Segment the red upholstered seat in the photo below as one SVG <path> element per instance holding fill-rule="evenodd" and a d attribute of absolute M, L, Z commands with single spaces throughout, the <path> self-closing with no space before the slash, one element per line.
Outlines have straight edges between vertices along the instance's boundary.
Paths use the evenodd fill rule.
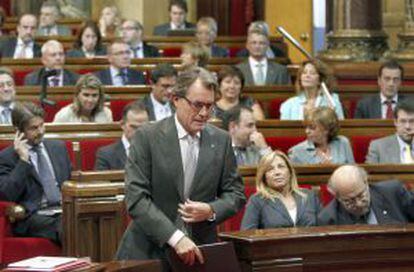
<path fill-rule="evenodd" d="M 231 46 L 233 47 L 229 47 L 229 56 L 232 57 L 236 57 L 237 53 L 243 48 L 239 46 Z"/>
<path fill-rule="evenodd" d="M 23 86 L 24 84 L 24 80 L 25 76 L 33 71 L 33 69 L 26 69 L 22 70 L 15 70 L 13 71 L 14 77 L 15 82 L 16 86 Z"/>
<path fill-rule="evenodd" d="M 376 139 L 382 136 L 380 135 L 371 135 L 365 136 L 358 135 L 360 136 L 354 135 L 356 136 L 351 136 L 350 139 L 356 163 L 363 163 L 365 162 L 365 158 L 367 154 L 370 142 L 375 139 Z"/>
<path fill-rule="evenodd" d="M 324 206 L 328 205 L 332 200 L 334 197 L 329 191 L 327 185 L 323 184 L 324 185 L 320 185 L 320 193 L 319 197 L 322 204 Z"/>
<path fill-rule="evenodd" d="M 79 142 L 81 157 L 81 170 L 85 171 L 94 169 L 94 167 L 96 156 L 96 152 L 100 147 L 108 145 L 114 142 L 117 139 L 106 138 L 104 139 L 93 139 L 83 140 Z"/>
<path fill-rule="evenodd" d="M 163 49 L 163 56 L 166 57 L 180 57 L 182 51 L 180 47 L 176 48 L 178 47 L 171 47 Z"/>
<path fill-rule="evenodd" d="M 67 105 L 73 102 L 73 100 L 58 100 L 60 101 L 55 101 L 56 104 L 54 106 L 46 105 L 44 106 L 45 114 L 45 122 L 52 122 L 56 113 L 61 109 Z"/>
<path fill-rule="evenodd" d="M 110 108 L 112 112 L 114 121 L 120 121 L 122 118 L 122 112 L 125 106 L 131 102 L 136 100 L 129 99 L 131 100 L 114 100 L 110 102 Z"/>
<path fill-rule="evenodd" d="M 56 256 L 61 255 L 61 248 L 49 240 L 44 238 L 24 237 L 14 237 L 11 230 L 11 225 L 6 215 L 6 208 L 11 205 L 15 204 L 11 202 L 5 202 L 1 201 L 0 204 L 0 259 L 1 264 L 6 264 L 24 259 L 41 255 Z"/>
<path fill-rule="evenodd" d="M 281 104 L 286 100 L 281 98 L 277 98 L 272 100 L 271 100 L 268 107 L 268 112 L 269 118 L 274 119 L 279 119 L 280 117 L 280 108 Z"/>
<path fill-rule="evenodd" d="M 274 136 L 272 137 L 266 137 L 266 141 L 268 144 L 273 150 L 278 149 L 284 152 L 285 153 L 292 147 L 297 144 L 306 139 L 306 137 L 304 136 Z"/>

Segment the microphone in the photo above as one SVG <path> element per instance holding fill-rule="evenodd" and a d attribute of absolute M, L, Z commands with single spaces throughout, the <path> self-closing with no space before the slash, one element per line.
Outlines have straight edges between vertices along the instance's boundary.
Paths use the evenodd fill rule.
<path fill-rule="evenodd" d="M 55 76 L 59 74 L 59 71 L 55 69 L 52 69 L 47 71 L 45 70 L 44 70 L 41 76 L 41 89 L 39 97 L 42 106 L 47 105 L 51 106 L 55 106 L 56 104 L 57 103 L 48 99 L 47 98 L 47 89 L 48 85 L 47 81 L 49 77 Z"/>

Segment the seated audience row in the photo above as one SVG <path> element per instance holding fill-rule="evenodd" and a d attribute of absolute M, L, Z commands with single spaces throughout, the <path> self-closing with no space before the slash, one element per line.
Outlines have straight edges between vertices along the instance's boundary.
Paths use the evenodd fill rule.
<path fill-rule="evenodd" d="M 414 195 L 399 182 L 395 180 L 380 182 L 372 185 L 368 185 L 368 175 L 363 168 L 353 165 L 343 165 L 335 170 L 328 183 L 328 190 L 334 195 L 335 199 L 322 209 L 318 198 L 312 190 L 299 188 L 294 168 L 285 154 L 277 150 L 264 156 L 258 165 L 256 177 L 256 193 L 249 198 L 240 229 L 259 229 L 285 227 L 292 227 L 324 225 L 376 224 L 404 224 L 414 221 Z"/>

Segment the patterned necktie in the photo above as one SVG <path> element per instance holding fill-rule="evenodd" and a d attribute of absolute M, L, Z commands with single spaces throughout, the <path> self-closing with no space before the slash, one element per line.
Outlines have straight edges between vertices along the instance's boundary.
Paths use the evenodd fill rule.
<path fill-rule="evenodd" d="M 192 135 L 187 135 L 187 147 L 184 168 L 184 197 L 185 199 L 189 198 L 189 196 L 191 185 L 193 181 L 197 164 L 197 157 L 196 152 L 197 138 L 190 136 Z"/>
<path fill-rule="evenodd" d="M 128 83 L 128 78 L 127 71 L 123 69 L 121 70 L 120 71 L 118 75 L 121 79 L 122 81 L 122 85 L 127 85 Z"/>
<path fill-rule="evenodd" d="M 60 82 L 59 77 L 55 76 L 54 78 L 53 76 L 50 80 L 50 87 L 58 87 Z"/>
<path fill-rule="evenodd" d="M 383 103 L 387 106 L 386 109 L 386 119 L 393 119 L 393 110 L 392 108 L 393 100 L 387 100 Z"/>
<path fill-rule="evenodd" d="M 264 65 L 263 63 L 260 63 L 256 64 L 257 69 L 256 72 L 256 85 L 263 85 L 265 84 L 264 71 Z"/>
<path fill-rule="evenodd" d="M 9 107 L 5 107 L 4 109 L 3 107 L 3 110 L 1 114 L 1 123 L 4 124 L 11 124 L 11 109 Z"/>
<path fill-rule="evenodd" d="M 246 148 L 242 147 L 234 147 L 235 155 L 238 167 L 239 166 L 245 165 L 245 157 L 244 153 L 246 152 Z"/>
<path fill-rule="evenodd" d="M 404 163 L 410 164 L 408 163 L 414 163 L 414 158 L 413 160 L 411 146 L 410 144 L 406 144 L 405 146 L 404 155 Z"/>
<path fill-rule="evenodd" d="M 53 206 L 60 205 L 61 197 L 60 191 L 57 185 L 56 180 L 54 176 L 53 171 L 46 158 L 42 151 L 42 146 L 36 146 L 32 148 L 37 154 L 37 167 L 39 179 L 42 185 L 44 193 L 46 197 L 49 206 Z"/>

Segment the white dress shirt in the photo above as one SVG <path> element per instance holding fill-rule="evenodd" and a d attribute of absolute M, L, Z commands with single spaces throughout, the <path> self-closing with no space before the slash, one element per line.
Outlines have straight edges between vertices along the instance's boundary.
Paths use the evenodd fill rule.
<path fill-rule="evenodd" d="M 184 129 L 178 120 L 176 113 L 174 117 L 175 121 L 175 125 L 176 125 L 181 154 L 182 162 L 183 167 L 184 167 L 186 154 L 187 154 L 188 143 L 187 138 L 189 136 L 188 132 Z M 171 247 L 175 247 L 175 246 L 185 235 L 181 230 L 177 229 L 170 238 L 169 237 L 168 243 Z M 197 143 L 195 146 L 196 150 L 195 149 L 196 161 L 198 160 L 199 150 L 200 141 L 199 141 L 201 133 L 199 131 L 195 136 Z"/>
<path fill-rule="evenodd" d="M 125 135 L 126 134 L 123 134 L 121 140 L 123 145 L 125 149 L 126 155 L 128 158 L 129 154 L 130 142 L 128 140 Z"/>
<path fill-rule="evenodd" d="M 153 94 L 151 92 L 150 97 L 151 101 L 153 105 L 154 112 L 156 121 L 158 121 L 171 116 L 172 114 L 170 103 L 166 102 L 168 103 L 163 104 L 154 98 Z"/>
<path fill-rule="evenodd" d="M 28 59 L 32 59 L 34 56 L 33 47 L 34 49 L 34 42 L 32 41 L 26 44 L 19 38 L 17 38 L 17 42 L 16 47 L 13 58 L 16 59 L 23 55 L 23 50 L 25 51 L 24 54 L 25 58 Z"/>
<path fill-rule="evenodd" d="M 110 66 L 110 72 L 113 84 L 113 86 L 124 86 L 122 79 L 123 78 L 119 75 L 120 71 L 119 69 L 112 66 Z"/>
<path fill-rule="evenodd" d="M 138 58 L 144 58 L 143 42 L 141 42 L 137 44 L 133 47 L 134 46 L 130 45 L 131 53 L 131 58 L 135 58 L 134 53 L 134 51 L 136 51 L 137 57 Z M 133 50 L 137 48 L 138 48 L 139 48 L 138 50 Z"/>

